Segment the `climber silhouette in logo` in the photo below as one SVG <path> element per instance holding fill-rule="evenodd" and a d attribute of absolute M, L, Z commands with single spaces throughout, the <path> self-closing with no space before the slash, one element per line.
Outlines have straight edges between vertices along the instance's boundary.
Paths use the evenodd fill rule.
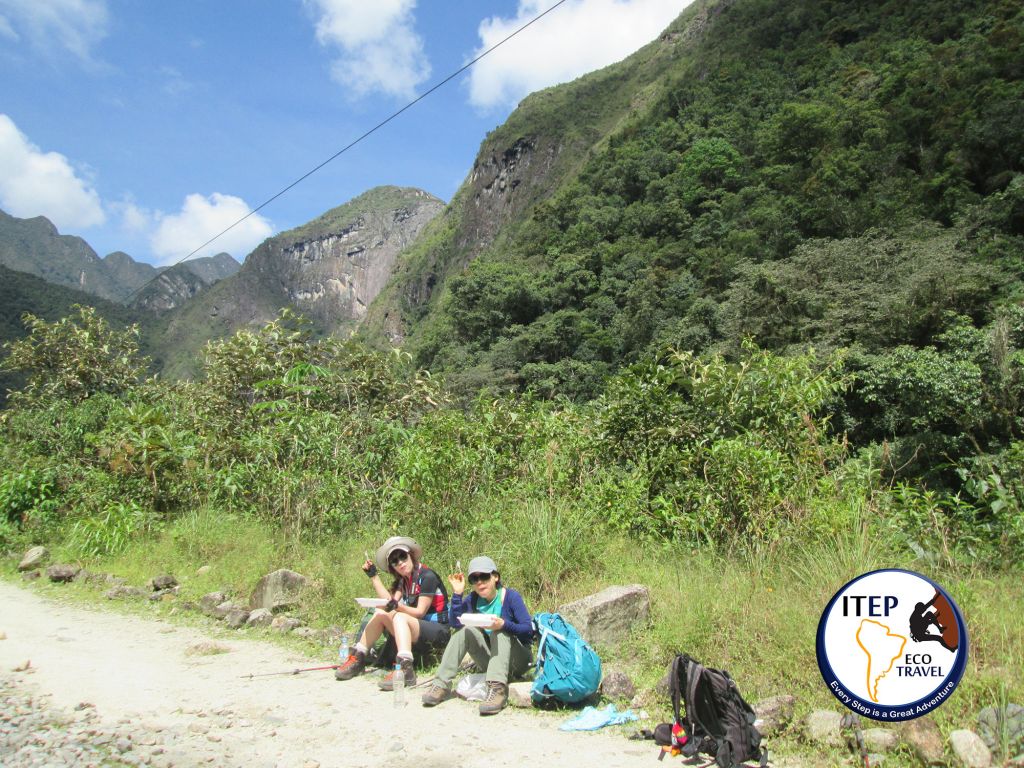
<path fill-rule="evenodd" d="M 936 641 L 949 651 L 956 651 L 959 644 L 959 634 L 954 613 L 945 598 L 937 590 L 932 599 L 926 603 L 918 602 L 909 619 L 909 626 L 911 638 L 916 642 Z M 929 631 L 932 626 L 939 631 L 935 633 Z"/>

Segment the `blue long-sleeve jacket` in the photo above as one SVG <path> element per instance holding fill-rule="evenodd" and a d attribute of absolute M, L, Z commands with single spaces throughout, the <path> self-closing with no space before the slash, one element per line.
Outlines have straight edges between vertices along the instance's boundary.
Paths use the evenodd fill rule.
<path fill-rule="evenodd" d="M 533 640 L 533 629 L 532 618 L 520 593 L 513 589 L 504 586 L 505 594 L 500 616 L 504 621 L 504 627 L 502 631 L 507 632 L 517 638 L 523 643 L 528 645 Z M 479 596 L 474 590 L 467 599 L 461 594 L 452 593 L 449 605 L 449 624 L 454 629 L 464 628 L 458 618 L 465 612 L 475 612 Z"/>

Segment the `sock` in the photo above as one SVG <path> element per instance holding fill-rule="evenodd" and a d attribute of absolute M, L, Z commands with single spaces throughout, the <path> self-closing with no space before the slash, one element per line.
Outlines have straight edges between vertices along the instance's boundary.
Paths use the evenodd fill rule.
<path fill-rule="evenodd" d="M 355 651 L 365 656 L 367 653 L 367 647 L 361 643 L 357 642 L 355 646 Z"/>
<path fill-rule="evenodd" d="M 403 651 L 399 651 L 397 654 L 397 658 L 400 660 L 404 660 L 413 661 L 413 655 L 411 652 Z"/>

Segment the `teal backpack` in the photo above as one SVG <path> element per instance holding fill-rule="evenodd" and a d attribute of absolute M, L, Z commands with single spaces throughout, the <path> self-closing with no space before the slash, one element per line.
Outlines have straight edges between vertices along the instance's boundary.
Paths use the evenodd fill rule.
<path fill-rule="evenodd" d="M 584 700 L 596 693 L 602 678 L 601 662 L 597 654 L 579 635 L 573 626 L 564 620 L 559 614 L 541 613 L 535 615 L 533 620 L 535 635 L 538 639 L 534 680 L 531 690 L 531 699 L 537 704 L 552 700 L 567 703 L 576 703 Z"/>

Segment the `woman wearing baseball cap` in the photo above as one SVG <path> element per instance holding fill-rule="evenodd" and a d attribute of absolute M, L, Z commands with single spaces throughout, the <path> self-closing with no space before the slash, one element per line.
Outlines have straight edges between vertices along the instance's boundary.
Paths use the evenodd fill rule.
<path fill-rule="evenodd" d="M 407 687 L 416 684 L 413 652 L 424 653 L 431 647 L 444 648 L 449 636 L 448 594 L 436 572 L 421 563 L 422 548 L 413 538 L 395 536 L 388 539 L 377 551 L 374 561 L 367 559 L 362 566 L 379 597 L 389 601 L 383 608 L 377 608 L 374 615 L 366 625 L 352 652 L 335 673 L 337 680 L 347 680 L 362 673 L 366 665 L 368 651 L 384 632 L 393 639 L 397 650 L 397 658 Z M 392 690 L 394 673 L 390 672 L 378 685 L 383 690 Z M 390 587 L 385 586 L 377 572 L 387 570 L 394 578 Z"/>
<path fill-rule="evenodd" d="M 470 561 L 468 579 L 473 592 L 465 599 L 466 578 L 461 572 L 449 576 L 452 592 L 449 614 L 451 627 L 457 630 L 448 643 L 431 687 L 422 697 L 423 706 L 435 706 L 451 696 L 451 684 L 466 653 L 470 655 L 478 667 L 485 670 L 488 693 L 479 708 L 480 715 L 491 715 L 501 711 L 507 703 L 509 680 L 527 672 L 532 662 L 531 644 L 533 633 L 532 618 L 520 593 L 502 584 L 496 563 L 489 556 L 479 556 Z M 465 626 L 460 619 L 469 612 L 481 617 L 471 626 Z"/>

